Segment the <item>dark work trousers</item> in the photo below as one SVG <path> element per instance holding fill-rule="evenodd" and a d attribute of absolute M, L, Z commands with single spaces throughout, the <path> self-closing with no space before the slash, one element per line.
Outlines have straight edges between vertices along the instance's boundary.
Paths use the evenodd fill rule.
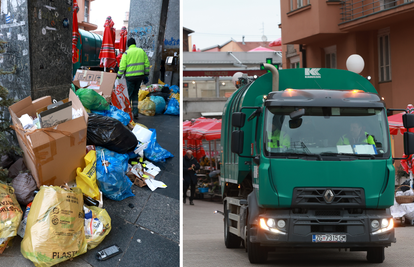
<path fill-rule="evenodd" d="M 133 115 L 136 116 L 138 115 L 138 95 L 141 84 L 141 83 L 144 79 L 144 77 L 140 78 L 137 78 L 135 77 L 132 79 L 128 77 L 126 81 L 128 90 L 129 98 L 129 99 L 131 103 L 131 107 Z"/>
<path fill-rule="evenodd" d="M 184 180 L 183 183 L 183 199 L 186 199 L 187 195 L 186 196 L 187 191 L 190 186 L 190 184 Z M 191 194 L 189 198 L 191 202 L 194 199 L 195 195 L 195 189 L 196 183 L 195 185 L 191 179 L 191 188 L 190 190 Z"/>

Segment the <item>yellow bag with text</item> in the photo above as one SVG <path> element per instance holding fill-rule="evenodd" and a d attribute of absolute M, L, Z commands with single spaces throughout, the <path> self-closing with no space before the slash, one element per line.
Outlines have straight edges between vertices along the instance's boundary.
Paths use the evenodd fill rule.
<path fill-rule="evenodd" d="M 17 200 L 14 192 L 14 188 L 6 184 L 0 182 L 0 239 L 16 236 L 19 225 L 22 219 L 23 213 Z"/>
<path fill-rule="evenodd" d="M 111 219 L 109 215 L 106 210 L 98 207 L 92 206 L 84 206 L 85 218 L 85 235 L 87 242 L 89 251 L 99 245 L 109 233 L 111 230 Z"/>
<path fill-rule="evenodd" d="M 86 166 L 83 171 L 80 167 L 77 170 L 76 182 L 77 186 L 81 189 L 84 194 L 97 200 L 100 198 L 100 194 L 98 186 L 96 180 L 96 151 L 91 149 L 84 158 Z"/>
<path fill-rule="evenodd" d="M 51 266 L 83 254 L 87 251 L 87 243 L 84 230 L 83 195 L 80 188 L 63 189 L 57 186 L 42 186 L 33 201 L 27 220 L 26 228 L 24 237 L 21 243 L 21 252 L 23 256 L 33 262 L 37 266 L 46 267 Z"/>

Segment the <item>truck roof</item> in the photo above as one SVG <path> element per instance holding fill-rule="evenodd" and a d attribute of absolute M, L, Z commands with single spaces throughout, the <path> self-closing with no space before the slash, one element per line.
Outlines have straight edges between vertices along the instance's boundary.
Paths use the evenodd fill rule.
<path fill-rule="evenodd" d="M 302 89 L 298 90 L 294 89 L 287 89 L 283 91 L 270 92 L 265 103 L 265 106 L 310 106 L 333 107 L 372 107 L 383 108 L 385 105 L 378 95 L 373 93 L 369 93 L 359 90 L 334 90 L 324 89 L 320 90 L 310 89 Z"/>

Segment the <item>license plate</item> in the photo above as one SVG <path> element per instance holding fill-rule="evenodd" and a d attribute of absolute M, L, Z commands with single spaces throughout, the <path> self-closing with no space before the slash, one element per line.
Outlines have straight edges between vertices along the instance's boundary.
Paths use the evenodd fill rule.
<path fill-rule="evenodd" d="M 327 234 L 314 234 L 316 235 L 312 235 L 312 242 L 317 243 L 333 243 L 340 242 L 338 243 L 346 242 L 346 235 Z"/>

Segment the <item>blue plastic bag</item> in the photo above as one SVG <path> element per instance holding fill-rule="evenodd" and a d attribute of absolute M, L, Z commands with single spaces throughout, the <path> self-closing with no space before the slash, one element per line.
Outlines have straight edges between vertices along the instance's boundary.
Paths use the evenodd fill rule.
<path fill-rule="evenodd" d="M 131 120 L 130 116 L 128 113 L 121 110 L 116 107 L 111 105 L 109 110 L 102 111 L 98 110 L 91 110 L 91 112 L 100 115 L 114 118 L 118 120 L 124 125 L 128 125 L 128 124 Z"/>
<path fill-rule="evenodd" d="M 150 141 L 147 148 L 144 151 L 144 156 L 151 161 L 156 162 L 164 162 L 166 158 L 174 157 L 170 152 L 163 148 L 157 143 L 156 138 L 156 130 L 154 129 L 148 129 L 153 132 L 152 133 Z"/>
<path fill-rule="evenodd" d="M 160 96 L 150 96 L 150 100 L 154 102 L 156 106 L 155 113 L 156 114 L 163 114 L 163 113 L 165 109 L 166 104 L 164 98 Z"/>
<path fill-rule="evenodd" d="M 164 114 L 169 115 L 179 115 L 180 111 L 179 104 L 177 100 L 178 99 L 173 98 L 172 97 L 168 103 L 168 105 L 166 111 L 165 110 Z"/>
<path fill-rule="evenodd" d="M 97 179 L 97 183 L 99 188 L 106 197 L 110 199 L 120 201 L 126 198 L 135 196 L 134 195 L 131 190 L 132 183 L 125 173 L 126 173 L 128 166 L 128 154 L 119 154 L 102 147 L 96 147 L 97 158 L 96 167 Z"/>
<path fill-rule="evenodd" d="M 170 90 L 174 91 L 172 92 L 175 93 L 179 93 L 179 87 L 176 85 L 172 85 L 171 87 L 170 85 Z"/>

